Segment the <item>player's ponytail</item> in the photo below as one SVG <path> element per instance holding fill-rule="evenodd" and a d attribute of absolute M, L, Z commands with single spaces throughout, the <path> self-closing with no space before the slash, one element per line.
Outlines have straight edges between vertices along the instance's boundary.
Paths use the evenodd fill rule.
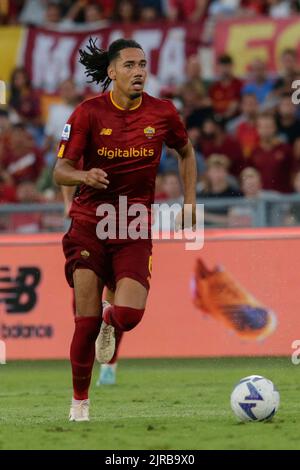
<path fill-rule="evenodd" d="M 88 51 L 80 49 L 79 51 L 80 57 L 79 62 L 85 66 L 85 73 L 87 77 L 91 77 L 90 83 L 92 82 L 101 83 L 104 92 L 107 89 L 111 82 L 111 80 L 108 76 L 107 69 L 109 65 L 109 58 L 108 51 L 101 49 L 96 46 L 96 40 L 90 38 L 87 47 Z"/>
<path fill-rule="evenodd" d="M 112 80 L 109 78 L 107 70 L 110 63 L 119 56 L 119 52 L 123 49 L 128 48 L 136 48 L 143 49 L 136 41 L 129 39 L 119 39 L 111 43 L 107 51 L 96 46 L 96 38 L 94 41 L 91 37 L 87 46 L 87 50 L 79 50 L 80 57 L 79 62 L 85 66 L 85 73 L 87 77 L 91 77 L 90 83 L 92 82 L 101 83 L 102 85 L 103 93 L 108 88 Z"/>

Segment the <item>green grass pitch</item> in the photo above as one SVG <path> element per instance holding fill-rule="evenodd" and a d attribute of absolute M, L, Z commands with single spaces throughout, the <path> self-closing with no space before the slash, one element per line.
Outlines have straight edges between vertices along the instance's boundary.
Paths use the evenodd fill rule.
<path fill-rule="evenodd" d="M 69 365 L 66 361 L 28 362 L 12 362 L 0 367 L 0 449 L 172 449 L 300 449 L 300 418 L 299 414 L 300 378 L 300 368 L 291 364 L 290 358 L 227 358 L 223 359 L 120 360 L 117 385 L 97 388 L 95 384 L 98 367 L 94 368 L 93 385 L 91 389 L 91 421 L 87 423 L 69 423 L 67 419 L 71 394 Z M 238 424 L 230 410 L 229 399 L 232 388 L 239 379 L 250 374 L 264 375 L 274 381 L 281 394 L 281 407 L 271 423 Z"/>

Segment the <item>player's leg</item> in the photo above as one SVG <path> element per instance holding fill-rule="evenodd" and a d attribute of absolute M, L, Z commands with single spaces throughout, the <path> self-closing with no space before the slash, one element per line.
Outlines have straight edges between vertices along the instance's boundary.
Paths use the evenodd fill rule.
<path fill-rule="evenodd" d="M 103 317 L 105 322 L 113 326 L 117 329 L 123 331 L 129 331 L 136 327 L 141 320 L 144 313 L 148 292 L 145 286 L 138 281 L 129 277 L 123 277 L 117 283 L 114 304 L 109 308 L 105 309 L 104 315 Z"/>
<path fill-rule="evenodd" d="M 102 294 L 104 285 L 106 265 L 105 261 L 106 247 L 102 240 L 99 240 L 96 234 L 95 224 L 80 220 L 73 219 L 69 230 L 63 238 L 63 248 L 66 259 L 65 268 L 65 275 L 70 287 L 74 287 L 76 308 L 75 325 L 75 330 L 70 352 L 72 367 L 74 391 L 73 404 L 77 405 L 79 418 L 83 403 L 85 409 L 88 408 L 88 393 L 95 354 L 95 340 L 101 331 L 105 340 L 109 339 L 110 353 L 108 361 L 113 357 L 115 341 L 113 326 L 102 325 Z"/>
<path fill-rule="evenodd" d="M 89 269 L 80 268 L 75 270 L 73 276 L 75 299 L 76 312 L 75 321 L 75 329 L 70 350 L 70 356 L 72 369 L 73 385 L 73 397 L 70 415 L 70 420 L 79 421 L 88 420 L 88 394 L 95 355 L 95 341 L 100 331 L 101 319 L 101 300 L 104 284 L 93 271 Z"/>
<path fill-rule="evenodd" d="M 123 332 L 119 330 L 115 330 L 115 352 L 112 359 L 106 364 L 102 364 L 100 367 L 99 376 L 97 383 L 98 386 L 103 385 L 114 385 L 116 382 L 116 374 L 118 357 L 119 349 L 123 336 Z M 105 301 L 103 306 L 104 308 L 114 304 L 114 291 L 110 290 L 111 289 L 106 289 L 105 296 Z"/>
<path fill-rule="evenodd" d="M 112 256 L 113 267 L 116 284 L 114 303 L 110 308 L 105 309 L 104 316 L 104 321 L 122 331 L 129 331 L 137 326 L 143 317 L 147 299 L 151 274 L 152 260 L 152 245 L 151 240 L 136 240 L 136 241 L 119 246 Z"/>

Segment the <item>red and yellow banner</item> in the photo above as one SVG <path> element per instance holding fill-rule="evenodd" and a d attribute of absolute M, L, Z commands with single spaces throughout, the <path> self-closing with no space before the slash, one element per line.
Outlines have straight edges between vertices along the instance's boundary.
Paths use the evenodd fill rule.
<path fill-rule="evenodd" d="M 176 357 L 262 355 L 291 355 L 293 341 L 300 339 L 299 322 L 299 299 L 300 229 L 266 229 L 260 230 L 212 231 L 207 234 L 204 248 L 199 251 L 186 251 L 183 242 L 154 242 L 153 272 L 149 299 L 144 319 L 135 330 L 126 334 L 120 353 L 125 357 Z M 72 293 L 64 278 L 64 259 L 60 243 L 61 235 L 41 235 L 0 237 L 0 339 L 6 343 L 7 360 L 25 359 L 67 358 L 73 330 Z M 213 277 L 199 279 L 202 275 L 206 276 L 205 270 L 211 270 L 216 266 L 222 266 L 220 278 L 216 281 Z M 202 308 L 195 300 L 195 288 L 198 289 L 202 281 Z M 237 309 L 238 304 L 242 305 L 240 314 Z"/>
<path fill-rule="evenodd" d="M 190 25 L 184 24 L 171 25 L 159 22 L 146 25 L 123 25 L 113 24 L 112 26 L 96 30 L 78 31 L 74 30 L 65 32 L 39 28 L 29 28 L 24 46 L 24 63 L 31 77 L 34 86 L 48 93 L 55 93 L 63 80 L 72 77 L 82 90 L 93 92 L 99 92 L 99 86 L 87 85 L 87 79 L 84 72 L 84 68 L 79 62 L 79 49 L 85 48 L 88 43 L 90 37 L 97 40 L 98 47 L 106 49 L 112 41 L 121 37 L 132 38 L 141 44 L 147 58 L 149 72 L 157 76 L 161 83 L 167 83 L 181 81 L 185 73 L 186 59 L 191 53 L 195 53 L 201 42 L 202 29 L 202 23 Z"/>
<path fill-rule="evenodd" d="M 259 58 L 266 61 L 271 71 L 275 71 L 280 69 L 280 55 L 283 50 L 287 48 L 296 48 L 299 52 L 300 46 L 300 16 L 296 15 L 288 19 L 277 20 L 269 18 L 231 20 L 218 22 L 216 29 L 215 40 L 215 50 L 217 55 L 224 52 L 230 53 L 235 61 L 235 70 L 238 75 L 243 76 L 247 73 L 250 64 L 254 59 Z"/>
<path fill-rule="evenodd" d="M 11 72 L 18 64 L 22 63 L 21 51 L 24 43 L 25 33 L 25 29 L 19 26 L 2 26 L 0 29 L 0 79 L 8 83 L 10 79 Z"/>

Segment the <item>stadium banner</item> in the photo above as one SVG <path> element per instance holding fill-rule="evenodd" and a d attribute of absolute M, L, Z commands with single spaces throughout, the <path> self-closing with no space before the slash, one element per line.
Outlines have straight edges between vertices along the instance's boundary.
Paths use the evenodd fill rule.
<path fill-rule="evenodd" d="M 14 69 L 19 61 L 20 56 L 25 39 L 26 34 L 25 33 L 26 29 L 20 26 L 2 26 L 0 29 L 0 79 L 7 83 L 9 82 L 12 70 Z"/>
<path fill-rule="evenodd" d="M 126 334 L 121 349 L 121 357 L 182 357 L 291 355 L 296 341 L 300 339 L 299 324 L 299 302 L 300 228 L 274 229 L 207 231 L 204 249 L 197 251 L 186 251 L 184 242 L 158 241 L 154 243 L 152 280 L 148 304 L 143 321 L 135 330 Z M 34 359 L 67 358 L 73 329 L 72 294 L 64 278 L 64 259 L 61 247 L 61 234 L 42 234 L 36 235 L 4 236 L 0 237 L 0 339 L 6 348 L 7 361 L 15 359 Z"/>
<path fill-rule="evenodd" d="M 216 56 L 225 52 L 230 54 L 234 58 L 235 64 L 235 73 L 241 76 L 245 76 L 249 70 L 249 65 L 254 59 L 259 58 L 265 61 L 268 65 L 270 71 L 273 72 L 280 70 L 280 55 L 283 50 L 287 48 L 293 48 L 297 49 L 299 54 L 300 44 L 300 37 L 299 33 L 300 25 L 300 15 L 293 15 L 293 17 L 286 19 L 259 18 L 251 19 L 240 19 L 221 21 L 217 22 L 214 45 Z"/>
<path fill-rule="evenodd" d="M 158 77 L 162 83 L 168 83 L 178 82 L 184 75 L 187 56 L 197 51 L 202 33 L 202 23 L 190 25 L 180 24 L 171 26 L 160 23 L 153 23 L 149 25 L 143 25 L 143 27 L 118 25 L 97 30 L 77 31 L 56 31 L 31 27 L 28 32 L 24 46 L 24 63 L 32 79 L 34 86 L 50 94 L 56 92 L 60 83 L 66 78 L 73 77 L 82 91 L 99 92 L 99 85 L 87 86 L 83 66 L 78 62 L 79 56 L 79 49 L 86 46 L 90 37 L 98 39 L 98 47 L 107 48 L 110 42 L 121 37 L 133 38 L 141 44 L 146 54 L 149 65 L 149 71 Z"/>

